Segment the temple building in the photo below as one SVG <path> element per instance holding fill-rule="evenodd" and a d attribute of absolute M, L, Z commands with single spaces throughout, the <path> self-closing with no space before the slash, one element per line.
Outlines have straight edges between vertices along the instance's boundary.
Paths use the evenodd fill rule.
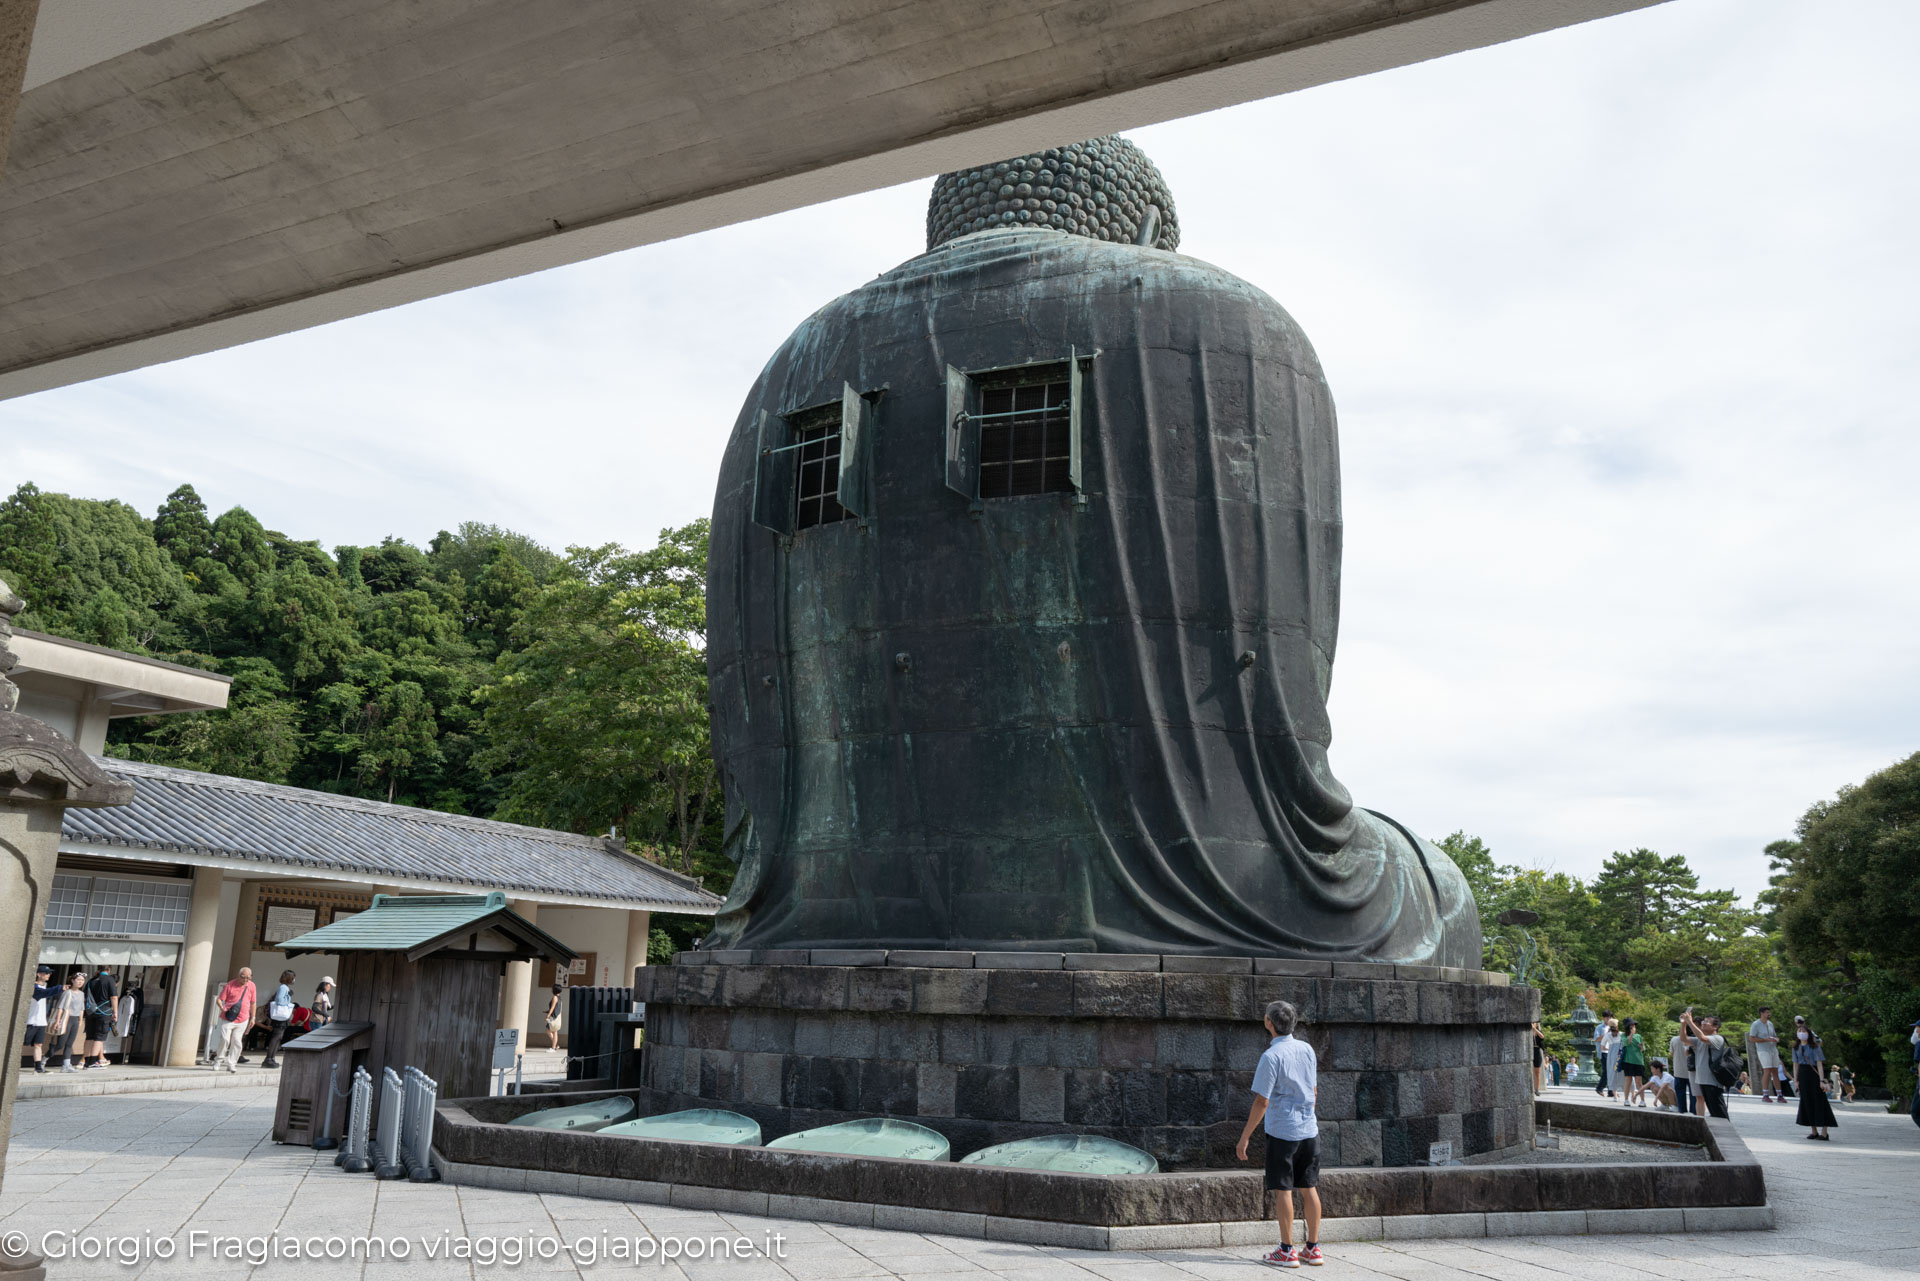
<path fill-rule="evenodd" d="M 264 996 L 283 969 L 296 972 L 295 997 L 306 1004 L 321 976 L 339 976 L 338 957 L 309 953 L 288 959 L 276 945 L 367 909 L 374 893 L 506 893 L 514 911 L 579 954 L 568 974 L 536 973 L 532 962 L 509 965 L 501 986 L 500 1026 L 537 1029 L 549 982 L 626 987 L 645 958 L 652 912 L 711 916 L 721 901 L 693 880 L 635 856 L 615 841 L 101 756 L 110 718 L 223 708 L 229 681 L 212 673 L 23 630 L 13 637 L 21 710 L 76 740 L 112 778 L 134 784 L 134 800 L 125 807 L 66 811 L 39 959 L 57 968 L 108 966 L 126 990 L 139 993 L 139 1012 L 108 1045 L 109 1053 L 134 1062 L 190 1066 L 205 1046 L 213 990 L 241 966 L 250 966 Z"/>

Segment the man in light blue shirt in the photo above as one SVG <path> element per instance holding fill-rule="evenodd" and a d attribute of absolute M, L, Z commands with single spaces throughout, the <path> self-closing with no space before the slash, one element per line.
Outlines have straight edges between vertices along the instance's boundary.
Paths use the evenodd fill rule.
<path fill-rule="evenodd" d="M 1265 1188 L 1275 1194 L 1275 1213 L 1281 1237 L 1279 1248 L 1263 1257 L 1265 1263 L 1293 1269 L 1303 1262 L 1316 1266 L 1324 1262 L 1317 1241 L 1322 1209 L 1318 1194 L 1317 1059 L 1311 1046 L 1293 1037 L 1298 1015 L 1292 1004 L 1276 1000 L 1265 1009 L 1265 1026 L 1272 1040 L 1256 1066 L 1252 1087 L 1255 1097 L 1236 1155 L 1246 1161 L 1249 1143 L 1255 1129 L 1264 1123 L 1266 1156 Z M 1297 1253 L 1293 1244 L 1293 1189 L 1301 1189 L 1307 1241 Z"/>

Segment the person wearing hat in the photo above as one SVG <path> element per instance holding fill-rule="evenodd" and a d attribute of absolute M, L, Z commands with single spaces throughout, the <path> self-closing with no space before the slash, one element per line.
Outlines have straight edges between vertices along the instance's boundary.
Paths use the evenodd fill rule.
<path fill-rule="evenodd" d="M 323 976 L 318 985 L 311 1006 L 312 1014 L 311 1027 L 323 1026 L 332 1020 L 335 1001 L 334 991 L 335 982 L 332 976 Z"/>
<path fill-rule="evenodd" d="M 45 1056 L 50 1012 L 60 993 L 59 987 L 52 982 L 52 973 L 50 965 L 42 964 L 36 967 L 34 984 L 29 1006 L 24 1044 L 32 1053 L 35 1073 L 46 1073 Z"/>

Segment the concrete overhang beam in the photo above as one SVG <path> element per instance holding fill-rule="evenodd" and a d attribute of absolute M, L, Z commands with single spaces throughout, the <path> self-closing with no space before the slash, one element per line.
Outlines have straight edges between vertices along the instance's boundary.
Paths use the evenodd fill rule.
<path fill-rule="evenodd" d="M 41 84 L 22 96 L 10 167 L 0 186 L 0 399 L 187 356 L 1065 142 L 1141 126 L 1498 43 L 1660 2 L 1656 0 L 869 0 L 740 0 L 691 6 L 656 0 L 577 0 L 534 22 L 520 0 L 268 0 Z"/>
<path fill-rule="evenodd" d="M 36 677 L 56 678 L 92 688 L 92 699 L 127 708 L 126 715 L 143 710 L 188 711 L 226 708 L 233 678 L 175 664 L 22 629 L 15 631 L 9 644 L 18 661 L 14 678 L 26 677 L 23 688 L 30 687 Z"/>

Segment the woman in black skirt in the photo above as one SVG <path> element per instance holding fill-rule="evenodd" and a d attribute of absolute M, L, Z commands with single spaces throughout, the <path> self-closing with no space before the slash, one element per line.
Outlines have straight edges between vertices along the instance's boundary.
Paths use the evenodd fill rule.
<path fill-rule="evenodd" d="M 1796 1124 L 1809 1127 L 1808 1140 L 1830 1140 L 1828 1128 L 1837 1124 L 1825 1091 L 1822 1075 L 1824 1056 L 1821 1039 L 1810 1027 L 1803 1016 L 1796 1016 L 1792 1059 L 1794 1066 L 1795 1090 L 1799 1097 Z"/>

